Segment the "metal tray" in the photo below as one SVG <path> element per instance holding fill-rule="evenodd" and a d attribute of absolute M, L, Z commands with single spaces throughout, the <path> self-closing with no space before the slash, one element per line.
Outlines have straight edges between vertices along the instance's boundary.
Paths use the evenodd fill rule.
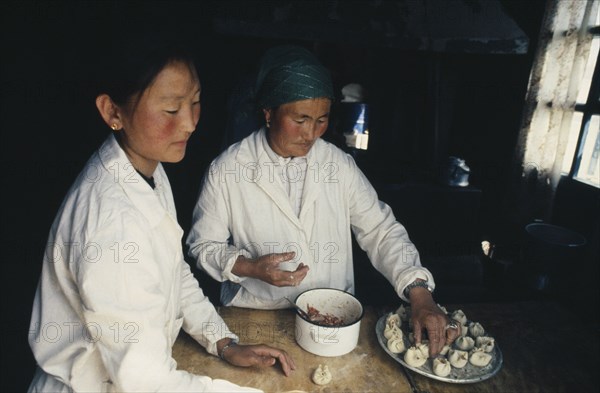
<path fill-rule="evenodd" d="M 386 319 L 389 314 L 384 314 L 377 322 L 375 330 L 380 345 L 392 358 L 407 368 L 417 373 L 433 379 L 452 383 L 463 384 L 479 382 L 490 378 L 496 374 L 501 368 L 503 361 L 503 357 L 497 342 L 495 344 L 492 359 L 488 365 L 484 367 L 476 367 L 469 363 L 464 367 L 460 369 L 452 367 L 452 372 L 444 378 L 433 373 L 431 358 L 422 367 L 413 367 L 407 364 L 403 359 L 404 353 L 395 354 L 387 349 L 387 340 L 383 335 Z M 407 337 L 408 333 L 405 329 L 402 329 L 404 334 L 404 339 L 407 349 L 410 345 Z"/>

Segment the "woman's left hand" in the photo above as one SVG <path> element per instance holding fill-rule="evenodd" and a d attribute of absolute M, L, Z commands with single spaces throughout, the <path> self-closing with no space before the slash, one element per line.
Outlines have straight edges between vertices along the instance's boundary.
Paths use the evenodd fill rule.
<path fill-rule="evenodd" d="M 256 345 L 237 345 L 228 347 L 223 355 L 224 359 L 233 365 L 244 367 L 258 366 L 259 367 L 269 367 L 275 365 L 278 359 L 283 371 L 286 376 L 290 375 L 292 371 L 296 369 L 295 363 L 291 356 L 285 351 L 262 344 Z"/>

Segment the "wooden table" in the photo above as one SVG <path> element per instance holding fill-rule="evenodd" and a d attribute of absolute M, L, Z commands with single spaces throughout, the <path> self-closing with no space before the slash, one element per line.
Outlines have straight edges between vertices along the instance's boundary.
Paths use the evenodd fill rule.
<path fill-rule="evenodd" d="M 594 392 L 599 390 L 598 369 L 600 353 L 598 330 L 577 322 L 569 313 L 556 303 L 530 301 L 514 303 L 480 303 L 446 306 L 449 310 L 462 309 L 471 320 L 479 321 L 495 338 L 503 354 L 504 362 L 501 370 L 492 379 L 470 384 L 457 384 L 442 382 L 411 372 L 419 389 L 432 393 L 473 392 Z M 349 354 L 334 358 L 316 356 L 305 351 L 296 344 L 294 337 L 294 313 L 290 310 L 267 311 L 222 307 L 219 312 L 232 331 L 239 335 L 241 343 L 263 343 L 282 348 L 292 355 L 299 367 L 291 377 L 285 377 L 279 367 L 264 369 L 234 367 L 205 352 L 203 348 L 184 333 L 180 335 L 173 349 L 173 355 L 178 363 L 178 368 L 194 373 L 228 380 L 243 386 L 251 386 L 270 392 L 302 391 L 311 392 L 411 392 L 410 387 L 398 364 L 379 346 L 374 329 L 378 318 L 393 309 L 367 307 L 362 321 L 358 346 Z M 329 365 L 335 381 L 323 387 L 311 382 L 311 373 L 320 364 Z"/>

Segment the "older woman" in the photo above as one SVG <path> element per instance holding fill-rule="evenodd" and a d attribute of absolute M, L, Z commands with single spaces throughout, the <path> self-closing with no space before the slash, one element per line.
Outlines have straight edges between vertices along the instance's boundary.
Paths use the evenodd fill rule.
<path fill-rule="evenodd" d="M 66 196 L 51 228 L 40 280 L 33 307 L 29 341 L 39 368 L 29 388 L 31 392 L 191 391 L 256 391 L 221 380 L 177 370 L 171 350 L 181 327 L 210 352 L 237 366 L 270 366 L 279 360 L 286 375 L 296 366 L 285 352 L 263 345 L 235 345 L 237 337 L 231 333 L 199 286 L 183 257 L 181 246 L 182 230 L 178 224 L 170 184 L 160 162 L 179 162 L 184 156 L 187 143 L 200 117 L 200 84 L 191 56 L 167 42 L 163 45 L 149 38 L 141 41 L 133 40 L 131 46 L 119 43 L 124 50 L 114 57 L 115 72 L 108 78 L 96 100 L 96 106 L 103 120 L 113 131 L 85 166 Z"/>
<path fill-rule="evenodd" d="M 360 246 L 366 251 L 372 263 L 394 286 L 399 296 L 412 304 L 415 337 L 420 343 L 422 327 L 428 331 L 432 356 L 437 354 L 447 341 L 452 341 L 458 334 L 457 329 L 448 329 L 449 318 L 438 308 L 431 295 L 436 285 L 430 272 L 421 266 L 418 253 L 401 224 L 396 221 L 389 206 L 379 201 L 374 189 L 350 156 L 320 138 L 327 129 L 331 104 L 334 96 L 329 73 L 308 50 L 293 46 L 281 46 L 270 49 L 261 61 L 256 84 L 256 102 L 264 117 L 265 125 L 223 153 L 215 159 L 206 175 L 202 190 L 194 210 L 193 227 L 187 239 L 191 254 L 203 270 L 221 282 L 221 301 L 227 305 L 266 309 L 289 307 L 284 297 L 294 297 L 308 288 L 327 287 L 354 292 L 351 235 L 352 229 Z"/>

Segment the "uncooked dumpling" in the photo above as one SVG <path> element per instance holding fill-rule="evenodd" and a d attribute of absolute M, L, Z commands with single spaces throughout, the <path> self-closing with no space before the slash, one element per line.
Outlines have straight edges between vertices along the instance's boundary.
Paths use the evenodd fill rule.
<path fill-rule="evenodd" d="M 395 337 L 403 338 L 403 333 L 401 329 L 397 326 L 390 327 L 386 325 L 386 326 L 383 333 L 385 338 L 389 340 Z"/>
<path fill-rule="evenodd" d="M 488 365 L 490 362 L 492 358 L 491 354 L 487 353 L 480 348 L 476 348 L 470 353 L 469 357 L 469 361 L 472 365 L 480 367 L 484 367 Z"/>
<path fill-rule="evenodd" d="M 391 327 L 389 328 L 396 327 L 401 327 L 401 320 L 399 315 L 395 313 L 391 313 L 387 316 L 386 321 L 386 327 Z"/>
<path fill-rule="evenodd" d="M 462 368 L 466 365 L 468 361 L 469 355 L 467 351 L 458 350 L 454 350 L 450 349 L 448 358 L 450 363 L 452 367 L 458 368 Z"/>
<path fill-rule="evenodd" d="M 427 340 L 421 340 L 421 343 L 416 345 L 416 348 L 420 350 L 424 355 L 425 357 L 429 357 L 429 341 Z"/>
<path fill-rule="evenodd" d="M 478 337 L 484 335 L 485 331 L 481 324 L 478 322 L 472 322 L 468 325 L 469 327 L 468 328 L 469 332 L 472 337 Z"/>
<path fill-rule="evenodd" d="M 443 357 L 438 357 L 433 360 L 433 370 L 434 374 L 439 375 L 437 376 L 445 377 L 449 375 L 451 371 L 451 366 L 447 359 Z"/>
<path fill-rule="evenodd" d="M 457 321 L 462 325 L 466 325 L 467 323 L 467 318 L 463 311 L 459 309 L 459 310 L 454 311 L 451 315 L 451 318 Z"/>
<path fill-rule="evenodd" d="M 392 338 L 387 341 L 387 346 L 389 350 L 393 353 L 401 353 L 405 351 L 406 349 L 402 337 L 396 337 Z"/>
<path fill-rule="evenodd" d="M 312 379 L 314 383 L 320 385 L 324 385 L 330 383 L 332 379 L 332 375 L 329 370 L 327 365 L 323 366 L 319 364 L 319 365 L 312 375 Z"/>
<path fill-rule="evenodd" d="M 461 332 L 461 336 L 467 336 L 468 332 L 468 326 L 464 325 L 460 325 Z"/>
<path fill-rule="evenodd" d="M 442 349 L 440 351 L 440 355 L 445 356 L 447 355 L 450 349 L 450 346 L 448 345 L 444 345 Z"/>
<path fill-rule="evenodd" d="M 489 353 L 493 351 L 495 344 L 495 340 L 493 337 L 485 336 L 480 336 L 475 338 L 476 347 L 481 348 L 486 352 Z"/>
<path fill-rule="evenodd" d="M 443 306 L 442 306 L 439 304 L 436 305 L 446 314 L 448 314 L 448 313 L 447 309 Z"/>
<path fill-rule="evenodd" d="M 415 347 L 417 346 L 412 346 L 407 349 L 404 355 L 404 360 L 409 366 L 414 367 L 419 367 L 423 366 L 426 362 L 429 357 L 423 353 L 420 348 Z"/>
<path fill-rule="evenodd" d="M 409 308 L 404 306 L 402 303 L 399 308 L 396 310 L 396 314 L 399 315 L 400 319 L 403 321 L 407 321 L 409 317 Z"/>
<path fill-rule="evenodd" d="M 468 336 L 461 336 L 456 339 L 455 344 L 456 347 L 461 350 L 468 351 L 472 349 L 475 345 L 474 339 Z"/>

